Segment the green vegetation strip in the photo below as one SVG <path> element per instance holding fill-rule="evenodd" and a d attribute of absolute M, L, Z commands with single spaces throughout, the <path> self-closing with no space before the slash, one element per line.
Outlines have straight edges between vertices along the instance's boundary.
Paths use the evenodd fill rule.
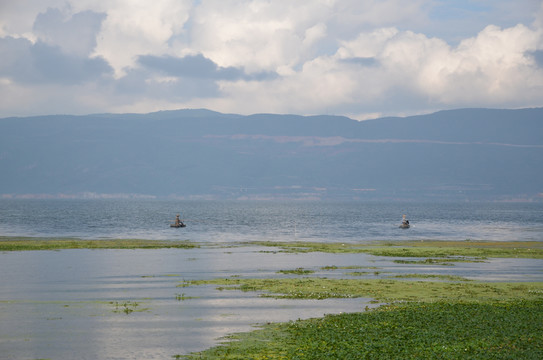
<path fill-rule="evenodd" d="M 61 239 L 50 239 L 18 238 L 0 237 L 0 251 L 15 251 L 38 250 L 84 249 L 147 249 L 170 248 L 181 248 L 186 249 L 198 247 L 196 244 L 185 241 L 170 241 L 150 240 L 128 239 L 104 240 Z"/>
<path fill-rule="evenodd" d="M 533 241 L 509 241 L 505 242 L 497 241 L 425 241 L 407 241 L 389 242 L 385 241 L 361 244 L 353 243 L 330 243 L 308 242 L 281 242 L 263 241 L 244 243 L 244 245 L 254 245 L 279 248 L 285 252 L 299 253 L 314 252 L 337 253 L 365 253 L 378 256 L 446 258 L 462 256 L 462 257 L 483 258 L 534 258 L 543 259 L 543 242 Z"/>
<path fill-rule="evenodd" d="M 358 244 L 354 243 L 284 242 L 262 241 L 239 243 L 243 246 L 261 246 L 277 248 L 282 252 L 301 253 L 314 252 L 337 253 L 365 253 L 378 256 L 405 257 L 422 257 L 443 259 L 444 262 L 473 261 L 478 261 L 485 258 L 532 258 L 543 259 L 543 242 L 529 241 L 520 242 L 478 241 L 426 241 L 379 242 Z M 72 249 L 146 249 L 169 248 L 192 248 L 199 247 L 199 245 L 188 241 L 172 241 L 133 239 L 94 240 L 85 240 L 73 238 L 48 238 L 14 237 L 0 236 L 0 251 L 45 250 Z M 428 262 L 436 262 L 440 260 L 432 259 Z M 216 246 L 211 243 L 206 246 Z"/>
<path fill-rule="evenodd" d="M 395 304 L 364 313 L 329 315 L 323 318 L 268 325 L 257 331 L 232 335 L 230 339 L 235 340 L 202 352 L 184 356 L 174 354 L 173 358 L 216 359 L 424 359 L 543 359 L 543 300 L 518 300 L 502 303 L 413 303 Z"/>
<path fill-rule="evenodd" d="M 235 290 L 264 292 L 260 296 L 277 298 L 304 299 L 348 298 L 363 297 L 372 298 L 382 302 L 403 301 L 422 301 L 429 302 L 445 300 L 456 301 L 505 301 L 517 299 L 536 299 L 543 298 L 543 282 L 512 283 L 467 281 L 463 282 L 429 281 L 410 281 L 386 279 L 332 279 L 312 277 L 305 278 L 249 279 L 233 278 L 187 281 L 178 286 L 214 284 L 221 290 Z"/>

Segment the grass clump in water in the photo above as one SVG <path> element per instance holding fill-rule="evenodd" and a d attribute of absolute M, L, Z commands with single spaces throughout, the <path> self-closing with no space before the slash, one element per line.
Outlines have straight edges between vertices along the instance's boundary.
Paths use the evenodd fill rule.
<path fill-rule="evenodd" d="M 393 261 L 394 263 L 405 264 L 428 265 L 436 265 L 449 266 L 453 266 L 455 262 L 473 262 L 471 263 L 480 262 L 484 262 L 484 260 L 478 259 L 456 258 L 450 258 L 444 257 L 446 258 L 432 259 L 432 258 L 421 260 L 411 260 L 397 259 Z"/>
<path fill-rule="evenodd" d="M 269 324 L 262 329 L 249 333 L 234 334 L 228 338 L 234 340 L 208 350 L 177 358 L 201 359 L 395 359 L 543 359 L 543 300 L 534 300 L 519 300 L 501 303 L 414 303 L 394 304 L 363 313 L 328 315 L 323 318 L 298 321 L 280 324 Z"/>
<path fill-rule="evenodd" d="M 306 275 L 314 273 L 314 272 L 315 271 L 302 268 L 297 268 L 293 270 L 281 270 L 277 271 L 277 273 L 286 274 L 302 275 Z"/>
<path fill-rule="evenodd" d="M 378 269 L 378 267 L 369 267 L 353 265 L 351 266 L 337 266 L 334 265 L 330 266 L 325 266 L 321 267 L 321 270 L 329 270 L 348 269 Z"/>
<path fill-rule="evenodd" d="M 187 300 L 196 299 L 200 297 L 185 296 L 187 295 L 184 293 L 180 294 L 176 294 L 175 298 L 176 298 L 177 301 L 183 301 Z"/>
<path fill-rule="evenodd" d="M 117 313 L 121 313 L 130 314 L 133 312 L 142 312 L 148 310 L 147 308 L 139 308 L 140 304 L 138 302 L 132 301 L 128 301 L 120 302 L 116 301 L 114 302 L 110 302 L 114 307 L 114 308 L 113 312 Z"/>

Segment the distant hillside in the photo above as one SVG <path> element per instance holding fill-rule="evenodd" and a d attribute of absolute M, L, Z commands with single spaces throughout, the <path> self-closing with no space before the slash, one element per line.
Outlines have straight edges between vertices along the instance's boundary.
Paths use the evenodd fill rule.
<path fill-rule="evenodd" d="M 403 118 L 385 118 L 360 122 L 345 117 L 260 114 L 247 116 L 200 110 L 163 111 L 149 114 L 100 114 L 84 116 L 46 116 L 0 119 L 0 195 L 47 194 L 79 197 L 82 193 L 105 194 L 138 194 L 162 197 L 247 199 L 266 198 L 310 199 L 441 199 L 461 200 L 540 199 L 543 192 L 543 108 L 515 110 L 463 109 Z"/>

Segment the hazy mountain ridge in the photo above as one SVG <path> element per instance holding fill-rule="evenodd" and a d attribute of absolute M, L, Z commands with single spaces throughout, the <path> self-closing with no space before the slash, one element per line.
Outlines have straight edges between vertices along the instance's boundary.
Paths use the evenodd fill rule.
<path fill-rule="evenodd" d="M 45 116 L 0 119 L 0 194 L 74 194 L 87 193 L 219 198 L 292 198 L 385 199 L 408 198 L 497 199 L 520 197 L 537 200 L 543 191 L 543 108 L 514 110 L 464 109 L 403 118 L 385 118 L 360 122 L 341 116 L 308 116 L 261 114 L 246 116 L 202 110 L 163 111 L 147 114 L 100 114 L 81 116 Z"/>

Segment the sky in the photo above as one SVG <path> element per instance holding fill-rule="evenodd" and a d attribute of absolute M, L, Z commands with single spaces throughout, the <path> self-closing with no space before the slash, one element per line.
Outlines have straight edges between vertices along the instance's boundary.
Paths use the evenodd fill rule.
<path fill-rule="evenodd" d="M 361 120 L 385 116 L 403 116 L 428 113 L 440 110 L 471 107 L 504 108 L 543 107 L 543 0 L 160 0 L 0 0 L 0 117 L 55 114 L 138 113 L 187 108 L 204 108 L 221 112 L 242 114 L 271 113 L 310 115 L 319 114 L 342 115 Z"/>

